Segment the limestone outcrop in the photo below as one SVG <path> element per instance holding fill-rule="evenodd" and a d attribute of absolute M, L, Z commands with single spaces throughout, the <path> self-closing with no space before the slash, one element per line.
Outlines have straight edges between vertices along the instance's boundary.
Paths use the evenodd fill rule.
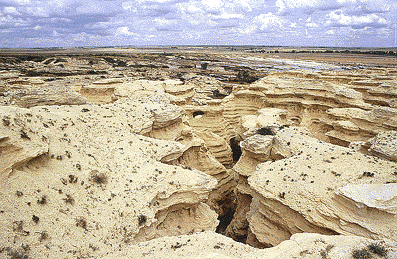
<path fill-rule="evenodd" d="M 371 258 L 397 258 L 397 253 L 396 244 L 392 242 L 376 241 L 364 238 L 353 236 L 330 236 L 310 233 L 294 234 L 291 239 L 283 242 L 275 247 L 267 249 L 258 249 L 236 242 L 231 239 L 221 235 L 209 232 L 205 232 L 186 236 L 170 237 L 165 237 L 133 245 L 119 252 L 103 257 L 104 258 L 153 258 L 157 257 L 173 259 L 174 258 L 209 258 L 214 259 L 223 258 L 227 259 L 250 258 L 266 258 L 270 259 L 283 258 L 319 258 L 342 259 L 358 258 L 363 254 Z"/>
<path fill-rule="evenodd" d="M 370 110 L 365 110 L 357 108 L 335 108 L 327 111 L 328 117 L 321 120 L 325 124 L 332 124 L 334 129 L 326 133 L 329 138 L 330 142 L 338 145 L 347 146 L 352 142 L 357 142 L 366 141 L 371 138 L 376 136 L 379 133 L 390 130 L 397 130 L 397 109 L 386 107 L 378 107 Z"/>
<path fill-rule="evenodd" d="M 383 131 L 396 130 L 396 114 L 392 104 L 393 89 L 395 77 L 391 75 L 382 79 L 382 83 L 377 83 L 378 78 L 370 74 L 358 73 L 348 74 L 341 72 L 286 71 L 288 72 L 272 72 L 267 76 L 249 85 L 242 85 L 234 88 L 231 94 L 220 100 L 215 99 L 206 101 L 205 106 L 190 105 L 184 106 L 193 128 L 202 129 L 206 128 L 214 133 L 230 139 L 238 135 L 243 138 L 242 133 L 251 134 L 241 126 L 245 123 L 253 123 L 247 117 L 243 123 L 239 120 L 245 116 L 258 116 L 258 112 L 264 108 L 271 108 L 283 110 L 282 125 L 307 127 L 316 138 L 339 145 L 347 146 L 352 142 L 365 141 Z M 371 95 L 371 91 L 376 91 L 380 87 L 390 101 L 376 103 L 368 101 L 369 96 L 376 96 L 375 92 Z M 379 95 L 378 99 L 384 98 Z"/>
<path fill-rule="evenodd" d="M 2 93 L 2 99 L 3 105 L 12 105 L 25 108 L 28 108 L 36 106 L 51 105 L 78 105 L 85 104 L 86 100 L 83 96 L 66 86 L 49 84 L 38 78 L 29 78 L 29 80 L 18 78 L 20 79 L 11 79 L 4 82 Z"/>
<path fill-rule="evenodd" d="M 322 142 L 303 134 L 298 129 L 290 128 L 281 130 L 275 137 L 279 143 L 286 142 L 290 148 L 293 155 L 284 159 L 262 163 L 248 180 L 249 186 L 254 190 L 252 202 L 247 217 L 251 231 L 260 242 L 267 244 L 275 245 L 288 238 L 292 233 L 309 232 L 328 234 L 337 233 L 347 235 L 357 235 L 369 238 L 381 238 L 396 239 L 396 214 L 394 210 L 396 195 L 393 191 L 396 186 L 395 163 L 382 160 L 356 152 L 349 149 Z"/>
<path fill-rule="evenodd" d="M 397 132 L 395 131 L 386 131 L 381 133 L 380 133 L 374 138 L 368 141 L 371 145 L 369 149 L 370 154 L 376 156 L 389 160 L 393 161 L 397 161 Z"/>
<path fill-rule="evenodd" d="M 91 50 L 89 55 L 20 55 L 16 57 L 1 56 L 0 95 L 0 257 L 11 258 L 61 257 L 66 258 L 355 258 L 397 258 L 396 244 L 397 228 L 397 151 L 396 70 L 393 64 L 377 66 L 359 66 L 259 57 L 250 52 L 230 55 L 220 54 L 212 62 L 209 52 L 203 55 L 190 50 L 184 55 L 177 54 L 177 50 L 170 48 L 163 53 L 130 49 L 120 50 L 132 53 L 120 55 L 109 49 Z"/>
<path fill-rule="evenodd" d="M 143 102 L 163 103 L 163 105 L 152 106 L 151 112 L 153 116 L 153 122 L 147 136 L 157 139 L 176 141 L 184 145 L 183 155 L 172 161 L 167 161 L 168 164 L 176 165 L 199 170 L 213 176 L 217 180 L 218 184 L 209 197 L 208 204 L 220 215 L 224 214 L 225 207 L 234 206 L 231 204 L 224 204 L 223 200 L 225 196 L 231 195 L 234 187 L 234 177 L 221 161 L 226 164 L 230 164 L 231 154 L 230 146 L 224 140 L 215 134 L 204 131 L 194 131 L 190 126 L 190 122 L 186 121 L 185 110 L 179 106 L 173 104 L 175 100 L 174 96 L 164 92 L 164 89 L 182 85 L 180 81 L 173 80 L 159 81 L 150 81 L 138 80 L 131 84 L 119 85 L 115 92 L 116 98 L 135 98 Z M 220 161 L 216 158 L 224 157 Z"/>
<path fill-rule="evenodd" d="M 28 127 L 24 126 L 23 116 L 18 115 L 14 117 L 2 114 L 2 126 L 0 129 L 0 145 L 1 149 L 0 156 L 1 163 L 0 168 L 0 185 L 9 177 L 13 170 L 13 169 L 34 159 L 48 153 L 48 144 L 46 141 L 47 137 L 47 133 L 45 129 L 43 131 L 42 127 L 28 110 L 24 111 L 33 119 L 33 123 Z M 6 114 L 10 110 L 13 108 L 3 107 L 1 112 Z M 39 131 L 41 134 L 37 134 Z"/>
<path fill-rule="evenodd" d="M 102 103 L 109 103 L 113 101 L 113 95 L 115 91 L 115 89 L 119 84 L 123 84 L 123 80 L 119 78 L 112 78 L 110 79 L 103 79 L 98 81 L 94 81 L 91 85 L 83 85 L 80 89 L 80 94 L 81 94 L 91 103 L 101 104 Z"/>
<path fill-rule="evenodd" d="M 214 230 L 218 224 L 217 214 L 204 203 L 217 183 L 215 179 L 199 171 L 166 164 L 159 162 L 168 157 L 168 161 L 176 159 L 183 154 L 184 146 L 176 142 L 150 138 L 135 134 L 149 129 L 154 122 L 154 117 L 149 110 L 156 104 L 144 103 L 138 100 L 121 100 L 113 104 L 103 105 L 33 107 L 29 110 L 10 107 L 2 107 L 1 119 L 2 152 L 2 158 L 12 157 L 6 167 L 2 168 L 1 208 L 0 219 L 1 251 L 3 255 L 17 254 L 32 257 L 51 257 L 62 256 L 97 257 L 112 251 L 117 247 L 157 237 L 192 233 L 204 230 Z M 21 142 L 25 142 L 20 152 Z M 28 149 L 32 154 L 23 152 Z"/>

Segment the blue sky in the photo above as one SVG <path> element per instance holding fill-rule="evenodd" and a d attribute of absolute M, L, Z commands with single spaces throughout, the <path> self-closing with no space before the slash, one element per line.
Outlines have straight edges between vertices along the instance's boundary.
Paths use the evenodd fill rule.
<path fill-rule="evenodd" d="M 68 47 L 91 46 L 132 45 L 140 46 L 149 45 L 263 45 L 298 46 L 382 47 L 395 47 L 395 28 L 397 21 L 397 0 L 229 0 L 144 0 L 128 1 L 110 0 L 106 1 L 98 0 L 85 1 L 67 0 L 0 0 L 0 47 Z"/>

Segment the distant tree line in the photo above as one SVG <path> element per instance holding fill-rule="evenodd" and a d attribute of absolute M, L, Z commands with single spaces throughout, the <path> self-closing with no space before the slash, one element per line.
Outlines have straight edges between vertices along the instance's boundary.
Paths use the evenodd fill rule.
<path fill-rule="evenodd" d="M 325 50 L 306 50 L 302 49 L 304 50 L 285 50 L 281 51 L 277 50 L 254 50 L 251 52 L 262 53 L 281 53 L 279 52 L 286 53 L 332 53 L 351 54 L 361 54 L 387 56 L 397 56 L 397 51 L 389 50 L 351 50 L 347 49 L 341 50 L 333 50 L 329 49 Z"/>

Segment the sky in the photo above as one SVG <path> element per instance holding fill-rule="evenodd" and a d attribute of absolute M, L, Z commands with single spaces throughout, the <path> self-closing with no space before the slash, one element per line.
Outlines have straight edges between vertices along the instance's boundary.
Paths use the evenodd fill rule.
<path fill-rule="evenodd" d="M 8 48 L 110 46 L 196 45 L 254 45 L 277 46 L 317 46 L 340 47 L 396 47 L 397 0 L 138 0 L 134 1 L 112 0 L 89 0 L 85 1 L 69 0 L 0 0 L 0 48 Z"/>

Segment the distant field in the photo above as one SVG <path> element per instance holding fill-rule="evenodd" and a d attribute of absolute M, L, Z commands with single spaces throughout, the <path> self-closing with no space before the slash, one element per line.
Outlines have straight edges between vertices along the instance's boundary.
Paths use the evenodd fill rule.
<path fill-rule="evenodd" d="M 347 48 L 309 48 L 275 47 L 239 46 L 181 46 L 171 47 L 120 47 L 98 48 L 75 48 L 65 49 L 61 48 L 47 49 L 0 49 L 0 56 L 13 55 L 17 56 L 24 55 L 87 55 L 91 54 L 95 55 L 100 54 L 117 55 L 140 54 L 181 54 L 185 53 L 194 54 L 205 54 L 209 55 L 213 54 L 217 55 L 221 54 L 234 55 L 252 56 L 264 58 L 272 58 L 295 59 L 309 61 L 329 62 L 334 64 L 351 65 L 361 65 L 359 64 L 374 65 L 397 66 L 397 48 L 380 49 L 374 48 L 365 48 L 361 49 Z"/>

